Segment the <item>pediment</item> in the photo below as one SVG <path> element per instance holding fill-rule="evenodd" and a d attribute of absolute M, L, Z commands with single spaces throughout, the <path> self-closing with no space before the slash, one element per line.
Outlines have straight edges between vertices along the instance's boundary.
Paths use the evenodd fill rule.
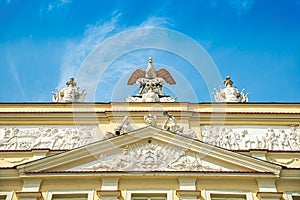
<path fill-rule="evenodd" d="M 225 149 L 207 144 L 195 139 L 193 139 L 151 126 L 148 126 L 129 133 L 100 141 L 75 149 L 49 157 L 20 165 L 17 167 L 21 173 L 26 167 L 26 172 L 107 172 L 134 172 L 138 171 L 145 172 L 158 171 L 171 172 L 175 171 L 194 172 L 270 172 L 279 175 L 281 167 L 277 165 L 245 155 Z"/>

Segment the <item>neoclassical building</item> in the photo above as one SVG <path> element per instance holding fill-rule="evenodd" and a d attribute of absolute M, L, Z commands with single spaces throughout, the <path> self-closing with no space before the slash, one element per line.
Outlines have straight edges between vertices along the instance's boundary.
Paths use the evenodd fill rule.
<path fill-rule="evenodd" d="M 207 200 L 259 200 L 300 200 L 300 103 L 248 103 L 248 95 L 232 87 L 233 82 L 228 76 L 224 82 L 224 88 L 215 91 L 214 96 L 217 102 L 211 103 L 190 103 L 176 102 L 174 97 L 169 96 L 163 92 L 163 83 L 175 84 L 174 78 L 165 70 L 154 70 L 150 58 L 146 71 L 140 70 L 135 71 L 127 84 L 137 83 L 139 87 L 138 93 L 125 99 L 126 102 L 102 103 L 83 103 L 85 91 L 79 91 L 73 77 L 67 82 L 66 87 L 53 94 L 53 103 L 0 103 L 0 199 L 13 200 L 59 200 L 70 199 L 79 200 L 83 199 L 158 200 L 196 199 Z"/>

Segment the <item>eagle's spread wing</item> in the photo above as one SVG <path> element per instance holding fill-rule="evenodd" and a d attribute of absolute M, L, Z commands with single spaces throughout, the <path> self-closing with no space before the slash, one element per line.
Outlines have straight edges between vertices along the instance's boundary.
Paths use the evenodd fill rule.
<path fill-rule="evenodd" d="M 172 84 L 176 84 L 176 83 L 173 78 L 170 74 L 166 69 L 161 69 L 156 72 L 157 77 L 163 78 L 167 83 Z"/>
<path fill-rule="evenodd" d="M 138 69 L 134 71 L 129 79 L 127 84 L 130 85 L 131 85 L 135 84 L 138 79 L 140 78 L 144 78 L 145 76 L 145 71 L 142 70 L 142 69 Z"/>

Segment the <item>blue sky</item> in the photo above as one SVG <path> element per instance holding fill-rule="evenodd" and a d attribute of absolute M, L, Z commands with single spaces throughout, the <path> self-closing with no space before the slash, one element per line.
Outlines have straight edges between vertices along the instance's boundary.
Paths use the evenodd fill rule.
<path fill-rule="evenodd" d="M 0 72 L 1 76 L 0 95 L 0 102 L 52 102 L 51 92 L 57 88 L 61 89 L 71 75 L 82 82 L 77 83 L 88 91 L 87 101 L 105 102 L 116 101 L 123 101 L 122 98 L 133 94 L 138 86 L 126 86 L 127 81 L 131 73 L 138 67 L 145 68 L 149 56 L 153 57 L 154 66 L 158 69 L 163 67 L 169 70 L 174 77 L 177 84 L 173 86 L 165 85 L 165 90 L 170 94 L 178 97 L 178 101 L 201 102 L 208 102 L 212 101 L 211 93 L 214 87 L 218 88 L 222 81 L 229 74 L 232 78 L 235 86 L 240 90 L 244 88 L 249 94 L 249 102 L 299 102 L 300 96 L 300 0 L 202 0 L 188 1 L 172 0 L 166 1 L 156 0 L 150 1 L 136 0 L 132 1 L 70 0 L 0 0 Z M 150 28 L 162 28 L 166 33 L 175 32 L 184 36 L 187 40 L 181 41 L 173 39 L 174 44 L 194 42 L 200 45 L 215 64 L 218 73 L 203 77 L 203 71 L 207 65 L 202 62 L 203 68 L 199 69 L 191 64 L 187 57 L 174 53 L 169 44 L 166 49 L 148 48 L 141 46 L 135 50 L 131 50 L 110 61 L 108 66 L 93 66 L 97 69 L 103 68 L 104 72 L 97 78 L 95 73 L 79 77 L 83 70 L 87 70 L 87 63 L 93 54 L 102 57 L 101 51 L 114 52 L 119 50 L 117 45 L 107 45 L 105 49 L 101 49 L 101 45 L 113 38 L 117 38 L 114 42 L 126 44 L 121 33 L 128 31 L 145 29 Z M 162 38 L 156 38 L 148 33 L 147 37 L 162 43 L 167 42 Z M 187 48 L 182 50 L 196 56 L 198 52 Z M 215 83 L 208 82 L 213 79 Z"/>

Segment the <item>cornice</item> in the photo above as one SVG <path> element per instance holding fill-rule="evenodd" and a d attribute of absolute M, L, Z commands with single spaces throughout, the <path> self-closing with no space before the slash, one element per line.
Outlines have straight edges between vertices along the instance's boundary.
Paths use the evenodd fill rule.
<path fill-rule="evenodd" d="M 140 118 L 151 113 L 161 116 L 163 111 L 167 111 L 179 120 L 189 120 L 197 123 L 200 125 L 220 124 L 221 125 L 256 125 L 277 126 L 300 125 L 300 103 L 245 103 L 241 104 L 233 103 L 229 104 L 211 103 L 188 103 L 184 102 L 162 103 L 131 103 L 121 102 L 119 103 L 81 103 L 73 104 L 51 103 L 0 103 L 0 125 L 73 125 L 77 124 L 90 125 L 102 123 L 110 123 L 113 119 L 129 115 L 133 119 L 139 120 Z"/>

